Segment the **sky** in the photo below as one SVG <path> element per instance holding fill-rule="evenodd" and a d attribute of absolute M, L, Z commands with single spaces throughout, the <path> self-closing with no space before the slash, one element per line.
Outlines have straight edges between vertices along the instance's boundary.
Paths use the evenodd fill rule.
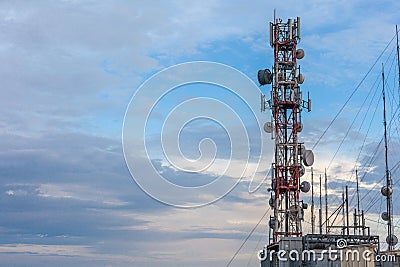
<path fill-rule="evenodd" d="M 271 116 L 259 110 L 259 89 L 268 96 L 271 87 L 258 87 L 257 71 L 273 65 L 273 51 L 269 44 L 268 24 L 276 7 L 277 16 L 284 19 L 301 17 L 302 36 L 299 45 L 306 53 L 299 63 L 304 74 L 303 95 L 309 91 L 313 106 L 311 112 L 303 111 L 303 129 L 299 139 L 315 153 L 314 176 L 317 188 L 319 176 L 327 169 L 330 212 L 340 205 L 343 186 L 350 185 L 351 208 L 355 207 L 355 167 L 359 168 L 361 206 L 366 212 L 371 231 L 385 238 L 385 227 L 379 216 L 385 206 L 380 192 L 384 170 L 382 134 L 381 65 L 385 66 L 389 148 L 389 165 L 394 182 L 394 210 L 395 232 L 400 236 L 398 203 L 400 188 L 396 183 L 399 137 L 398 125 L 399 87 L 394 36 L 396 24 L 400 22 L 399 1 L 234 1 L 0 1 L 0 76 L 2 83 L 0 103 L 0 261 L 6 266 L 174 266 L 225 266 L 266 211 L 267 214 L 229 266 L 258 266 L 257 251 L 268 243 L 269 168 L 272 139 L 260 128 Z M 216 84 L 200 82 L 178 86 L 164 95 L 156 95 L 169 83 L 191 78 L 198 65 L 182 64 L 194 61 L 217 62 L 203 69 Z M 307 209 L 303 230 L 310 233 L 310 213 Z M 166 79 L 151 87 L 143 87 L 161 75 Z M 171 184 L 190 189 L 175 192 L 168 189 Z M 165 186 L 152 178 L 153 173 L 162 175 Z M 310 203 L 311 193 L 300 195 L 304 201 Z M 306 169 L 304 180 L 310 181 L 310 168 Z M 173 68 L 177 63 L 190 68 Z M 337 114 L 329 129 L 323 134 Z"/>

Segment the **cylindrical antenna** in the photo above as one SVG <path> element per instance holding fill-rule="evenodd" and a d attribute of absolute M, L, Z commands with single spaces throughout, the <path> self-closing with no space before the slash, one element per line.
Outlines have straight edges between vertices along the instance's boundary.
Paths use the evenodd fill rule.
<path fill-rule="evenodd" d="M 274 41 L 273 37 L 273 33 L 274 27 L 273 29 L 273 24 L 274 23 L 270 22 L 270 46 L 273 47 Z"/>
<path fill-rule="evenodd" d="M 301 35 L 299 34 L 301 34 L 300 23 L 300 17 L 297 17 L 297 38 L 300 39 L 301 39 Z"/>
<path fill-rule="evenodd" d="M 269 242 L 270 244 L 273 239 L 273 227 L 271 227 L 271 221 L 273 217 L 274 216 L 270 216 L 269 225 Z"/>

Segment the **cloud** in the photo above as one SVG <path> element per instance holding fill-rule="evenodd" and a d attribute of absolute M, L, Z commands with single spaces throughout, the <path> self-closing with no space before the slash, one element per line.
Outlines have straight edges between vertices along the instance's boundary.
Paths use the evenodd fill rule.
<path fill-rule="evenodd" d="M 263 195 L 258 195 L 262 208 L 248 208 L 241 216 L 237 216 L 235 205 L 245 208 L 244 203 L 254 203 L 254 196 L 247 194 L 247 182 L 236 194 L 230 195 L 220 206 L 213 206 L 208 209 L 184 210 L 179 211 L 160 204 L 149 198 L 134 185 L 125 167 L 118 142 L 111 139 L 89 136 L 81 134 L 47 134 L 45 138 L 19 138 L 17 143 L 3 144 L 3 160 L 2 174 L 5 179 L 1 187 L 2 194 L 0 200 L 3 204 L 1 213 L 2 231 L 1 258 L 6 257 L 10 253 L 21 253 L 21 266 L 26 260 L 26 255 L 39 255 L 43 259 L 37 262 L 45 262 L 51 257 L 53 262 L 63 263 L 75 260 L 85 262 L 90 259 L 130 266 L 134 262 L 140 261 L 145 262 L 151 259 L 155 262 L 172 260 L 176 256 L 175 247 L 166 250 L 167 245 L 173 243 L 182 248 L 189 242 L 201 244 L 201 240 L 217 240 L 222 245 L 224 239 L 241 239 L 258 215 L 262 209 Z M 223 252 L 217 259 L 202 258 L 203 262 L 223 260 Z M 204 247 L 203 256 L 211 252 L 208 247 Z M 211 221 L 207 219 L 212 213 L 217 220 Z M 133 250 L 125 250 L 126 246 L 131 246 L 134 241 Z M 191 251 L 188 247 L 181 256 Z M 30 150 L 24 147 L 29 142 Z M 18 163 L 15 168 L 10 162 Z M 159 252 L 158 256 L 154 254 L 155 250 Z M 220 226 L 227 230 L 220 231 Z M 23 169 L 16 168 L 24 165 Z M 14 192 L 11 196 L 6 193 Z M 226 215 L 220 217 L 219 213 Z"/>
<path fill-rule="evenodd" d="M 301 16 L 303 32 L 301 45 L 306 51 L 306 58 L 301 62 L 306 78 L 304 90 L 311 90 L 318 115 L 307 115 L 302 139 L 310 146 L 326 124 L 328 116 L 342 103 L 347 91 L 354 84 L 394 33 L 394 25 L 398 19 L 399 1 L 379 3 L 360 1 L 327 1 L 300 4 L 296 1 L 269 3 L 264 1 L 248 2 L 209 1 L 188 3 L 183 1 L 138 3 L 107 2 L 51 1 L 36 3 L 4 1 L 0 5 L 0 50 L 2 90 L 0 120 L 0 173 L 2 180 L 0 187 L 0 256 L 3 264 L 11 266 L 96 266 L 100 265 L 119 266 L 174 266 L 178 263 L 187 266 L 220 266 L 226 263 L 267 208 L 265 187 L 249 196 L 247 180 L 243 181 L 225 198 L 213 205 L 200 209 L 184 210 L 167 207 L 151 199 L 134 184 L 124 163 L 120 135 L 124 112 L 131 96 L 141 82 L 160 69 L 187 60 L 214 60 L 233 65 L 255 79 L 256 69 L 272 64 L 272 52 L 267 43 L 268 36 L 267 27 L 275 6 L 280 17 Z M 340 191 L 352 169 L 353 157 L 340 154 L 332 167 L 329 195 L 332 202 L 340 201 Z M 233 263 L 243 265 L 256 257 L 255 251 L 267 242 L 268 215 Z M 317 152 L 315 170 L 321 174 L 349 121 L 344 119 Z M 369 175 L 362 184 L 362 193 L 367 192 L 382 172 L 382 163 L 380 159 L 367 170 Z M 159 165 L 175 179 L 185 179 L 184 175 L 165 165 Z M 212 179 L 219 170 L 215 168 L 197 179 Z M 365 159 L 369 156 L 375 144 L 373 139 L 365 149 Z M 188 134 L 201 137 L 201 128 L 194 127 Z M 370 218 L 378 217 L 379 210 L 374 206 Z M 190 138 L 183 143 L 189 145 L 198 144 Z M 357 132 L 352 132 L 351 141 L 357 140 Z M 372 200 L 380 193 L 374 189 Z"/>

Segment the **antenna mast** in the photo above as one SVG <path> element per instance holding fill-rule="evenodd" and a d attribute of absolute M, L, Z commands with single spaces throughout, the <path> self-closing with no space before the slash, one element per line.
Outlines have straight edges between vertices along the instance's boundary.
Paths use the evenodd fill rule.
<path fill-rule="evenodd" d="M 326 168 L 325 171 L 325 209 L 326 223 L 325 221 L 326 225 L 326 233 L 328 233 L 329 226 L 328 209 L 328 200 L 327 183 L 327 177 Z"/>
<path fill-rule="evenodd" d="M 382 218 L 387 221 L 387 231 L 388 235 L 387 236 L 386 241 L 388 245 L 388 251 L 392 251 L 397 243 L 397 237 L 393 235 L 392 216 L 392 183 L 389 170 L 388 163 L 388 148 L 387 133 L 386 110 L 385 87 L 385 82 L 384 67 L 382 63 L 382 88 L 383 108 L 384 130 L 385 155 L 385 168 L 386 182 L 386 186 L 382 187 L 381 192 L 386 198 L 387 206 L 386 215 L 385 212 L 382 214 Z"/>
<path fill-rule="evenodd" d="M 360 204 L 359 187 L 359 182 L 358 171 L 356 168 L 355 172 L 356 178 L 356 184 L 357 200 L 357 209 L 356 218 L 357 226 L 360 226 L 360 215 L 361 217 L 360 208 Z M 358 228 L 358 232 L 360 235 L 360 228 Z"/>
<path fill-rule="evenodd" d="M 264 128 L 268 132 L 273 133 L 275 138 L 274 161 L 272 165 L 273 174 L 272 183 L 274 216 L 270 218 L 270 224 L 273 235 L 272 240 L 274 244 L 284 237 L 302 237 L 302 228 L 301 223 L 304 219 L 304 209 L 308 206 L 298 199 L 300 191 L 305 192 L 310 191 L 310 185 L 307 181 L 300 182 L 300 177 L 304 175 L 306 166 L 311 166 L 315 160 L 312 150 L 305 150 L 304 145 L 298 141 L 298 133 L 302 131 L 301 114 L 303 107 L 311 112 L 311 100 L 303 101 L 300 86 L 304 80 L 304 75 L 300 72 L 300 68 L 297 64 L 297 60 L 304 58 L 304 51 L 297 48 L 297 44 L 300 40 L 300 17 L 284 22 L 274 14 L 274 21 L 270 23 L 270 44 L 274 50 L 274 63 L 272 71 L 268 69 L 260 70 L 258 74 L 259 85 L 272 84 L 271 99 L 266 102 L 262 101 L 261 109 L 266 110 L 265 104 L 268 103 L 273 115 L 273 122 L 267 122 Z"/>
<path fill-rule="evenodd" d="M 397 24 L 396 26 L 396 32 L 397 48 L 397 55 L 398 71 L 398 75 L 399 91 L 400 89 L 400 62 L 399 41 L 398 33 Z"/>
<path fill-rule="evenodd" d="M 314 180 L 313 171 L 313 167 L 311 167 L 311 218 L 312 230 L 312 234 L 316 233 L 315 232 L 315 223 L 314 206 Z"/>
<path fill-rule="evenodd" d="M 320 174 L 319 184 L 320 188 L 319 193 L 319 201 L 320 205 L 319 210 L 319 222 L 320 234 L 322 234 L 322 219 L 323 221 L 322 216 L 322 177 Z"/>

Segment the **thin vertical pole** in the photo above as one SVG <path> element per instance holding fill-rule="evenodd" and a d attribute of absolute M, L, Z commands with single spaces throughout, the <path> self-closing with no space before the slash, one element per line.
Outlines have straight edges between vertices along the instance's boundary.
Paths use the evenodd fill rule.
<path fill-rule="evenodd" d="M 359 183 L 358 170 L 356 169 L 356 180 L 357 184 L 356 182 L 357 188 L 357 213 L 356 211 L 357 217 L 357 221 L 356 221 L 358 226 L 360 226 L 360 204 L 359 187 Z M 360 234 L 360 227 L 358 233 Z"/>
<path fill-rule="evenodd" d="M 345 195 L 343 190 L 342 195 L 342 212 L 343 224 L 342 235 L 345 235 Z"/>
<path fill-rule="evenodd" d="M 311 167 L 311 195 L 312 193 L 311 200 L 311 218 L 312 230 L 312 234 L 316 233 L 315 232 L 315 223 L 314 206 L 314 182 L 313 171 L 313 167 Z"/>
<path fill-rule="evenodd" d="M 322 177 L 320 174 L 320 179 L 319 183 L 320 187 L 319 198 L 320 205 L 319 212 L 319 222 L 320 234 L 322 234 Z"/>
<path fill-rule="evenodd" d="M 364 213 L 364 209 L 362 212 L 362 227 L 363 225 L 362 230 L 363 236 L 365 236 L 365 222 Z"/>
<path fill-rule="evenodd" d="M 400 62 L 399 41 L 398 33 L 397 24 L 396 26 L 396 32 L 397 48 L 397 55 L 398 71 L 398 78 L 399 88 L 398 88 L 400 92 Z"/>
<path fill-rule="evenodd" d="M 328 210 L 328 200 L 327 185 L 328 187 L 327 182 L 327 177 L 326 168 L 325 170 L 325 211 L 326 227 L 326 233 L 330 232 L 329 231 L 329 227 Z"/>
<path fill-rule="evenodd" d="M 354 209 L 354 215 L 353 213 L 354 217 L 354 235 L 356 235 L 357 225 L 357 211 L 358 210 Z"/>
<path fill-rule="evenodd" d="M 346 221 L 347 231 L 347 235 L 351 234 L 349 232 L 349 210 L 348 203 L 349 205 L 348 200 L 348 186 L 346 186 L 346 192 L 345 190 L 346 198 Z"/>

